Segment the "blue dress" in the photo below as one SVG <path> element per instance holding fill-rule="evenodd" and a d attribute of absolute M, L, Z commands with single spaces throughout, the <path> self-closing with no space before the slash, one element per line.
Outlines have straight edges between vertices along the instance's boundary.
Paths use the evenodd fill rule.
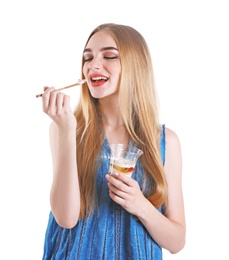
<path fill-rule="evenodd" d="M 162 260 L 162 249 L 151 237 L 145 228 L 135 216 L 129 213 L 119 205 L 112 201 L 109 196 L 109 192 L 105 176 L 108 172 L 109 164 L 109 146 L 106 138 L 103 144 L 101 153 L 102 157 L 102 163 L 98 171 L 96 179 L 97 201 L 98 207 L 90 216 L 80 220 L 74 228 L 70 229 L 63 228 L 58 225 L 51 211 L 45 236 L 43 260 L 129 260 Z M 132 176 L 139 184 L 142 189 L 141 182 L 143 174 L 142 167 L 139 159 Z M 161 157 L 164 165 L 165 157 L 165 128 L 163 124 L 161 134 L 160 147 Z M 161 212 L 161 208 L 157 209 Z"/>

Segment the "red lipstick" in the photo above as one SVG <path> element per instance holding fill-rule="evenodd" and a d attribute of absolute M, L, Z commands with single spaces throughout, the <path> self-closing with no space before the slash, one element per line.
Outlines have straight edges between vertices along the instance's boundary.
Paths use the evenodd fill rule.
<path fill-rule="evenodd" d="M 95 87 L 99 87 L 103 85 L 107 82 L 109 78 L 106 76 L 102 74 L 93 74 L 91 75 L 90 76 L 90 81 L 92 86 Z"/>

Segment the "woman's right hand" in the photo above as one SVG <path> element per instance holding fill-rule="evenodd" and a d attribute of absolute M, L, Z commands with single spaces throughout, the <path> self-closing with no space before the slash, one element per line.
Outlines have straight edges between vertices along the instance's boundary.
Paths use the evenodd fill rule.
<path fill-rule="evenodd" d="M 79 187 L 76 154 L 76 120 L 73 112 L 70 106 L 70 97 L 60 92 L 53 87 L 44 87 L 44 93 L 42 94 L 43 110 L 53 121 L 50 125 L 49 132 L 50 144 L 53 166 L 53 179 L 50 194 L 50 200 L 51 210 L 58 224 L 65 228 L 71 228 L 75 226 L 79 218 L 80 206 L 80 191 Z"/>
<path fill-rule="evenodd" d="M 76 128 L 76 120 L 73 112 L 70 106 L 70 97 L 58 91 L 53 87 L 46 87 L 48 86 L 44 87 L 44 92 L 42 96 L 43 108 L 44 113 L 45 113 L 61 128 L 72 127 Z"/>

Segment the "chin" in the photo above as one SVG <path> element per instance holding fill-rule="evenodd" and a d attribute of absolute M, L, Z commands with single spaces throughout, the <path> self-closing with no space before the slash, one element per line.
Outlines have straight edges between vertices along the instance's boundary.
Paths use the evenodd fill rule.
<path fill-rule="evenodd" d="M 91 91 L 91 93 L 92 97 L 98 99 L 102 99 L 110 96 L 114 93 L 108 93 L 104 91 Z"/>

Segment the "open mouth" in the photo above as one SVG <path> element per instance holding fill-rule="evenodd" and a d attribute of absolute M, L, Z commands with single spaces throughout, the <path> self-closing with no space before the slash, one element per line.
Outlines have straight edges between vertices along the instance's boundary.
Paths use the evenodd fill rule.
<path fill-rule="evenodd" d="M 91 80 L 93 82 L 106 81 L 108 81 L 109 78 L 105 77 L 92 77 Z"/>

